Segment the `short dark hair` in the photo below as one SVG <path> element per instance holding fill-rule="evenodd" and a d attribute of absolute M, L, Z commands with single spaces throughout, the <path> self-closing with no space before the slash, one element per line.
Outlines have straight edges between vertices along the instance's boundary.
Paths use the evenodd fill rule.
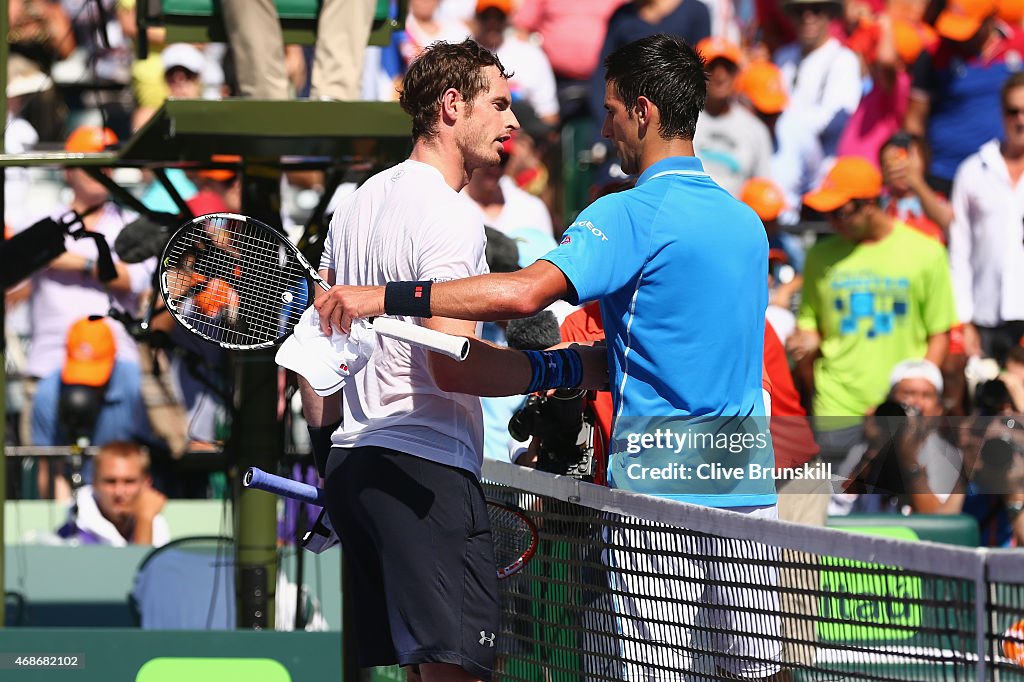
<path fill-rule="evenodd" d="M 1007 98 L 1010 92 L 1011 91 L 1020 87 L 1024 87 L 1024 72 L 1019 71 L 1010 75 L 1004 82 L 1001 88 L 1000 104 L 1004 109 L 1006 108 Z"/>
<path fill-rule="evenodd" d="M 426 48 L 422 54 L 412 63 L 404 77 L 400 95 L 400 105 L 413 119 L 412 135 L 414 139 L 437 135 L 441 96 L 450 88 L 457 90 L 465 101 L 470 102 L 489 87 L 482 69 L 494 65 L 505 79 L 510 77 L 496 55 L 470 39 L 458 43 L 436 42 Z"/>
<path fill-rule="evenodd" d="M 657 106 L 660 113 L 659 133 L 666 138 L 693 139 L 699 114 L 705 105 L 707 76 L 705 62 L 695 49 L 680 38 L 663 34 L 655 34 L 630 43 L 617 49 L 605 59 L 606 81 L 614 84 L 617 95 L 623 101 L 631 117 L 638 98 L 644 96 Z"/>

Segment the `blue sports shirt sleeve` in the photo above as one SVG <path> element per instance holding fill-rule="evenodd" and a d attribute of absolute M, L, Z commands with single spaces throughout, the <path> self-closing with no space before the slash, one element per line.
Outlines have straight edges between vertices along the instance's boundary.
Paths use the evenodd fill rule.
<path fill-rule="evenodd" d="M 578 300 L 569 302 L 578 304 L 607 296 L 621 289 L 633 281 L 640 270 L 647 255 L 649 232 L 635 227 L 619 195 L 610 195 L 599 200 L 583 211 L 575 222 L 567 228 L 558 247 L 542 257 L 560 269 L 575 288 Z"/>

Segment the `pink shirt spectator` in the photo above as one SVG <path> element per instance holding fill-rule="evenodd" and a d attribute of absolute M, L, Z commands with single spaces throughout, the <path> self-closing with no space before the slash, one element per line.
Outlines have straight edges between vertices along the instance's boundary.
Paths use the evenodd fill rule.
<path fill-rule="evenodd" d="M 627 0 L 523 0 L 513 18 L 514 25 L 521 30 L 538 34 L 543 38 L 542 47 L 557 77 L 567 79 L 580 80 L 589 79 L 598 66 L 598 61 L 610 15 Z"/>
<path fill-rule="evenodd" d="M 866 159 L 879 168 L 879 152 L 884 142 L 900 129 L 906 112 L 911 86 L 911 78 L 905 71 L 898 71 L 893 88 L 887 89 L 877 84 L 862 100 L 848 122 L 840 138 L 837 149 L 837 156 L 859 156 Z"/>

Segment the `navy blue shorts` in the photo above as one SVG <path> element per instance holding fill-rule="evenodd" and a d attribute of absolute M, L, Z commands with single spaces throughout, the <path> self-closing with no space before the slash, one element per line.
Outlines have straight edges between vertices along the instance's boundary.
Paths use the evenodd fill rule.
<path fill-rule="evenodd" d="M 348 595 L 354 600 L 357 658 L 361 667 L 450 663 L 489 681 L 495 657 L 500 616 L 496 571 L 485 499 L 479 483 L 470 472 L 380 447 L 332 448 L 326 472 L 327 507 L 331 522 L 340 537 L 347 564 Z"/>

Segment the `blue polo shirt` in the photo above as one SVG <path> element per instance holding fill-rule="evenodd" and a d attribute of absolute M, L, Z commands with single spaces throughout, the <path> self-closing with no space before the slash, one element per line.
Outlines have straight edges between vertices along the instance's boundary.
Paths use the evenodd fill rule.
<path fill-rule="evenodd" d="M 634 189 L 603 197 L 587 208 L 567 230 L 559 247 L 543 258 L 561 269 L 575 289 L 579 302 L 599 300 L 609 346 L 610 381 L 615 410 L 609 476 L 610 486 L 719 508 L 776 503 L 774 479 L 764 477 L 774 461 L 762 400 L 762 366 L 767 284 L 768 246 L 764 227 L 754 212 L 711 180 L 696 157 L 672 157 L 652 165 L 640 176 Z"/>

